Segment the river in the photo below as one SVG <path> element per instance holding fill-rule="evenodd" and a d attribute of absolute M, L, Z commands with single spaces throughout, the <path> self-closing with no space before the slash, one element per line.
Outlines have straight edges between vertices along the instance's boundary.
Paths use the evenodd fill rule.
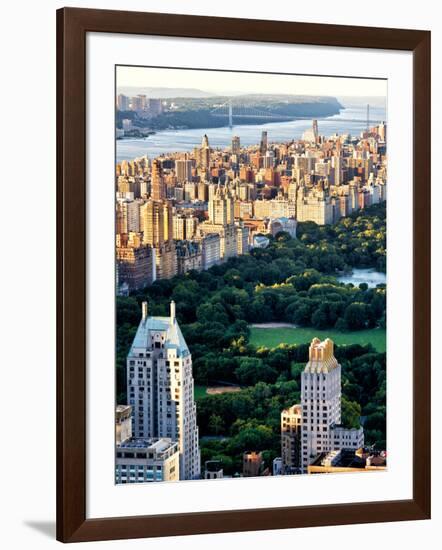
<path fill-rule="evenodd" d="M 191 151 L 195 146 L 200 146 L 203 134 L 207 134 L 211 146 L 216 148 L 229 146 L 233 135 L 240 135 L 241 145 L 246 146 L 258 144 L 263 130 L 268 131 L 268 142 L 287 142 L 293 139 L 300 139 L 307 128 L 311 128 L 312 121 L 308 120 L 297 120 L 286 122 L 274 122 L 263 125 L 241 125 L 230 127 L 175 130 L 168 130 L 160 131 L 144 139 L 124 139 L 116 141 L 116 161 L 129 160 L 145 155 L 152 159 L 160 155 L 176 152 Z M 363 122 L 366 118 L 366 104 L 360 102 L 356 104 L 347 104 L 340 114 L 324 119 L 318 119 L 319 131 L 321 135 L 329 136 L 335 133 L 357 135 L 365 129 L 367 123 Z M 370 119 L 373 121 L 386 120 L 386 108 L 377 106 L 370 106 Z"/>

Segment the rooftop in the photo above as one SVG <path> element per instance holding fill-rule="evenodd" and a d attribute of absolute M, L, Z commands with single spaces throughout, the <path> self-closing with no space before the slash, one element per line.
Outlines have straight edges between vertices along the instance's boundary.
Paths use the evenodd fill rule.
<path fill-rule="evenodd" d="M 149 451 L 154 451 L 157 453 L 161 453 L 169 450 L 173 446 L 178 444 L 172 441 L 172 439 L 168 438 L 135 438 L 133 437 L 116 446 L 120 449 L 145 449 Z"/>
<path fill-rule="evenodd" d="M 334 344 L 331 339 L 327 338 L 323 341 L 320 341 L 319 338 L 314 338 L 311 343 L 309 349 L 309 360 L 306 366 L 305 371 L 314 373 L 329 372 L 338 366 L 338 362 L 334 356 Z"/>
<path fill-rule="evenodd" d="M 190 353 L 184 338 L 175 317 L 175 304 L 172 300 L 171 305 L 171 313 L 170 317 L 155 317 L 147 315 L 147 303 L 143 302 L 143 314 L 139 326 L 131 347 L 131 352 L 136 348 L 146 349 L 151 346 L 150 332 L 166 332 L 165 338 L 164 349 L 176 349 L 178 355 L 187 355 Z"/>
<path fill-rule="evenodd" d="M 357 455 L 354 450 L 343 449 L 339 451 L 332 451 L 328 453 L 322 453 L 318 455 L 312 463 L 312 465 L 319 466 L 330 466 L 344 468 L 365 468 L 366 464 L 366 460 Z"/>

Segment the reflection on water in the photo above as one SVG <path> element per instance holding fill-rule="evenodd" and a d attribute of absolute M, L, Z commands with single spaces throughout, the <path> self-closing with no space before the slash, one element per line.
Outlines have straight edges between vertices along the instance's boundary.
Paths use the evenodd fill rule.
<path fill-rule="evenodd" d="M 339 282 L 348 283 L 353 283 L 356 287 L 361 283 L 367 283 L 370 288 L 373 288 L 377 286 L 377 284 L 387 284 L 386 274 L 384 273 L 378 272 L 373 269 L 354 269 L 352 274 L 342 276 L 337 278 Z"/>

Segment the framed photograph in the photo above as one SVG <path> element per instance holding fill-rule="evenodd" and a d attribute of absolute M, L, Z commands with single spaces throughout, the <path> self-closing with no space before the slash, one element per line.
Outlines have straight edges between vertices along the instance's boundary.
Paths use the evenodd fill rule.
<path fill-rule="evenodd" d="M 430 518 L 430 32 L 423 31 L 65 8 L 57 11 L 58 253 L 57 539 L 70 542 L 422 519 Z"/>

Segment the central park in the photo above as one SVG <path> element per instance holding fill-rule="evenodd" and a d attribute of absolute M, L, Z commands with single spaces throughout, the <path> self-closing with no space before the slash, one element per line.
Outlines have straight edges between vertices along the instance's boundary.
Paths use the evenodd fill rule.
<path fill-rule="evenodd" d="M 312 222 L 299 223 L 296 240 L 284 232 L 272 237 L 266 249 L 255 248 L 247 255 L 234 258 L 201 272 L 192 271 L 168 280 L 159 280 L 147 288 L 117 299 L 117 402 L 125 402 L 126 356 L 139 322 L 141 302 L 147 300 L 152 315 L 167 316 L 170 299 L 175 301 L 178 321 L 192 356 L 202 463 L 210 459 L 221 460 L 226 474 L 234 475 L 240 470 L 243 449 L 261 450 L 268 465 L 280 452 L 280 411 L 300 400 L 299 378 L 308 358 L 308 346 L 313 337 L 330 338 L 335 342 L 335 355 L 342 367 L 342 422 L 349 427 L 363 424 L 366 444 L 385 449 L 386 428 L 386 283 L 370 286 L 365 282 L 354 284 L 340 281 L 340 277 L 357 269 L 371 269 L 381 273 L 386 273 L 386 203 L 367 208 L 328 226 L 319 226 Z"/>

